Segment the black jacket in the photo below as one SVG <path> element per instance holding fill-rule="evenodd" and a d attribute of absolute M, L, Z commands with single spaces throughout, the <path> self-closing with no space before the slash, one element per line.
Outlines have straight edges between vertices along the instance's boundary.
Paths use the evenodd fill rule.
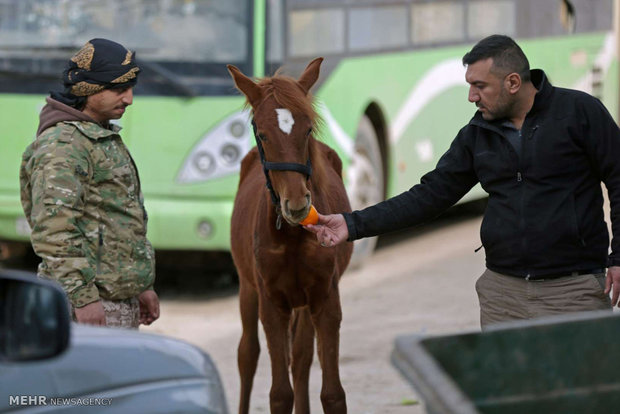
<path fill-rule="evenodd" d="M 344 214 L 351 240 L 383 233 L 419 224 L 436 216 L 454 204 L 479 181 L 490 197 L 481 228 L 481 239 L 486 252 L 486 264 L 489 269 L 510 275 L 535 278 L 620 265 L 620 240 L 616 236 L 612 242 L 612 252 L 608 258 L 609 236 L 604 220 L 601 181 L 605 183 L 609 193 L 613 234 L 620 236 L 620 130 L 601 102 L 586 93 L 551 86 L 542 70 L 532 70 L 532 80 L 539 90 L 522 127 L 522 149 L 519 157 L 497 122 L 486 122 L 478 112 L 459 133 L 433 170 L 422 177 L 421 182 L 402 194 L 360 211 Z"/>

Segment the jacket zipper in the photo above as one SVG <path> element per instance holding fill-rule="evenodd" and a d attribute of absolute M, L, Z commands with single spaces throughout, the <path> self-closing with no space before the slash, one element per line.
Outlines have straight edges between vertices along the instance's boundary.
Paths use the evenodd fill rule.
<path fill-rule="evenodd" d="M 525 228 L 526 228 L 525 215 L 525 187 L 521 185 L 521 194 L 520 207 L 521 211 L 520 228 L 522 236 L 522 240 L 521 244 L 522 248 L 522 259 L 524 263 L 527 263 L 527 259 L 528 245 Z M 523 179 L 522 173 L 525 156 L 526 142 L 533 139 L 534 135 L 538 128 L 536 124 L 530 131 L 527 137 L 522 136 L 520 131 L 521 141 L 521 155 L 519 159 L 519 165 L 517 173 L 517 182 L 522 183 Z M 530 280 L 531 275 L 529 269 L 526 269 L 527 273 L 525 280 Z M 521 131 L 524 131 L 525 122 L 523 123 Z"/>
<path fill-rule="evenodd" d="M 521 235 L 521 260 L 523 264 L 527 263 L 526 259 L 528 247 L 527 239 L 525 235 L 525 229 L 526 225 L 525 220 L 525 185 L 520 185 L 519 189 L 520 193 L 520 198 L 519 207 L 520 211 L 519 228 Z M 518 158 L 519 158 L 517 172 L 517 183 L 522 184 L 523 182 L 523 177 L 521 171 L 523 168 L 526 143 L 522 132 L 525 126 L 525 120 L 519 131 L 519 135 L 521 147 L 521 152 Z M 528 274 L 527 278 L 529 278 L 529 269 L 527 269 Z"/>

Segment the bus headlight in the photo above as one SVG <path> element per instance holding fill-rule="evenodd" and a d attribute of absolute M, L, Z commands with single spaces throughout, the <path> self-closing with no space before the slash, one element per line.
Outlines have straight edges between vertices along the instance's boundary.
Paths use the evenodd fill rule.
<path fill-rule="evenodd" d="M 182 183 L 195 183 L 238 173 L 240 168 L 240 162 L 242 158 L 252 147 L 252 139 L 249 126 L 250 112 L 245 110 L 234 113 L 219 123 L 200 139 L 185 160 L 177 176 L 177 182 Z"/>
<path fill-rule="evenodd" d="M 210 221 L 206 220 L 205 220 L 198 222 L 197 231 L 198 234 L 201 238 L 206 239 L 208 238 L 212 235 L 213 231 L 213 226 Z"/>
<path fill-rule="evenodd" d="M 210 173 L 215 167 L 215 161 L 212 156 L 208 153 L 203 152 L 199 152 L 193 157 L 193 161 L 194 165 L 201 173 L 206 174 Z"/>
<path fill-rule="evenodd" d="M 246 130 L 245 124 L 239 121 L 233 121 L 230 125 L 230 133 L 236 138 L 241 138 L 245 134 Z"/>
<path fill-rule="evenodd" d="M 220 155 L 222 160 L 225 164 L 230 165 L 234 164 L 238 162 L 240 158 L 240 150 L 239 146 L 233 145 L 227 145 L 222 148 Z"/>

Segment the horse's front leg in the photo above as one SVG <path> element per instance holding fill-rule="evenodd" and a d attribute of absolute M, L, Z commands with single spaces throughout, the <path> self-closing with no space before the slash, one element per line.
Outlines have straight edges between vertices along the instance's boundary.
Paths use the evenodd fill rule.
<path fill-rule="evenodd" d="M 238 350 L 238 366 L 240 377 L 240 389 L 239 414 L 248 414 L 250 411 L 250 396 L 259 356 L 260 350 L 258 331 L 258 295 L 255 289 L 246 281 L 240 276 L 240 287 L 239 294 L 240 310 L 242 325 L 242 336 L 239 343 Z"/>
<path fill-rule="evenodd" d="M 293 390 L 290 383 L 289 376 L 289 362 L 290 354 L 288 329 L 291 315 L 291 311 L 284 311 L 274 305 L 263 293 L 260 303 L 260 318 L 264 329 L 271 361 L 272 379 L 272 384 L 270 392 L 270 412 L 273 414 L 290 414 L 293 408 L 294 398 Z"/>
<path fill-rule="evenodd" d="M 311 321 L 309 309 L 305 307 L 294 310 L 293 322 L 291 332 L 293 338 L 292 342 L 293 346 L 292 353 L 291 369 L 293 378 L 295 414 L 310 414 L 309 389 L 309 380 L 310 372 L 314 351 L 314 329 Z"/>
<path fill-rule="evenodd" d="M 339 370 L 339 331 L 342 317 L 341 306 L 337 287 L 331 290 L 325 302 L 316 311 L 312 311 L 312 320 L 315 327 L 317 338 L 317 349 L 322 371 L 322 377 L 321 400 L 325 414 L 344 414 L 347 412 L 345 392 L 341 384 Z"/>

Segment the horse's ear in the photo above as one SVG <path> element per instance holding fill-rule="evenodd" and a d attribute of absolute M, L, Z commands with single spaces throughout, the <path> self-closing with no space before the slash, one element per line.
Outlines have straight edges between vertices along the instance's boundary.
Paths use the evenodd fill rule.
<path fill-rule="evenodd" d="M 236 86 L 247 98 L 249 102 L 252 107 L 256 107 L 260 103 L 262 96 L 261 88 L 251 79 L 243 74 L 238 68 L 233 65 L 228 64 L 227 68 L 233 79 Z"/>
<path fill-rule="evenodd" d="M 323 60 L 323 57 L 318 57 L 310 62 L 298 80 L 299 83 L 304 89 L 307 95 L 311 88 L 317 80 L 319 76 L 320 66 Z"/>

